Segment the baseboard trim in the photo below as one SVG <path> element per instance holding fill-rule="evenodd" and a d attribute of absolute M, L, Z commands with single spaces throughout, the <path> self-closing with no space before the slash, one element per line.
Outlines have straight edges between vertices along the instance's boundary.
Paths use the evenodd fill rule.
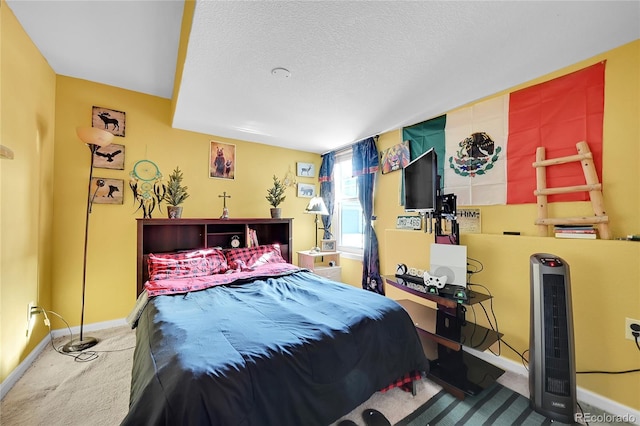
<path fill-rule="evenodd" d="M 619 416 L 625 416 L 625 418 L 634 418 L 634 424 L 640 424 L 640 411 L 624 405 L 589 390 L 577 386 L 576 391 L 578 402 L 583 402 L 604 412 Z M 521 364 L 501 356 L 497 356 L 489 352 L 481 352 L 464 346 L 464 350 L 476 356 L 481 359 L 507 371 L 524 376 L 528 379 L 528 370 Z"/>
<path fill-rule="evenodd" d="M 29 354 L 0 384 L 0 400 L 4 399 L 5 396 L 23 375 L 35 360 L 50 342 L 50 337 L 48 333 Z M 126 318 L 96 323 L 88 324 L 84 325 L 83 333 L 94 331 L 121 326 L 127 324 Z M 69 329 L 65 328 L 51 331 L 51 335 L 55 338 L 67 335 L 69 335 Z M 77 334 L 80 330 L 80 326 L 71 327 L 72 334 Z"/>
<path fill-rule="evenodd" d="M 0 400 L 4 399 L 5 396 L 28 369 L 49 342 L 49 337 L 47 334 L 27 356 L 5 379 L 0 385 Z"/>
<path fill-rule="evenodd" d="M 110 328 L 126 325 L 127 323 L 125 317 L 120 319 L 114 320 L 97 323 L 85 324 L 83 330 L 83 334 L 86 332 L 90 332 Z M 67 328 L 54 330 L 52 332 L 53 337 L 55 338 L 67 335 L 69 335 L 69 330 Z M 71 327 L 71 331 L 74 335 L 79 333 L 80 329 L 79 325 L 74 327 Z"/>

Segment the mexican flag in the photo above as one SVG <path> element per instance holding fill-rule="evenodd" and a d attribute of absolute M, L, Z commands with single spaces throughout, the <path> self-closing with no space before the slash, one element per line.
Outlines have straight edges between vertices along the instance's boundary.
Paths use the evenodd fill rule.
<path fill-rule="evenodd" d="M 449 114 L 403 129 L 403 138 L 410 141 L 411 159 L 415 158 L 431 147 L 435 147 L 438 158 L 443 193 L 456 193 L 458 205 L 478 205 L 535 203 L 536 172 L 532 165 L 535 160 L 536 148 L 541 146 L 546 148 L 546 158 L 564 157 L 577 154 L 576 143 L 586 141 L 592 152 L 597 173 L 602 181 L 602 144 L 604 101 L 604 81 L 605 61 L 570 74 L 505 95 L 492 98 L 455 111 Z M 547 168 L 547 187 L 560 187 L 585 184 L 584 175 L 579 161 Z M 589 200 L 588 193 L 573 193 L 549 196 L 548 202 Z"/>

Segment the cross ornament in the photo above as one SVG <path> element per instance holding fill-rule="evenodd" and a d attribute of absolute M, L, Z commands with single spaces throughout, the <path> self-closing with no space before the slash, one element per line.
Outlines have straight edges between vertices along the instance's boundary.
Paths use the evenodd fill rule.
<path fill-rule="evenodd" d="M 228 219 L 229 217 L 229 213 L 226 204 L 226 200 L 227 198 L 231 198 L 231 196 L 226 194 L 226 190 L 225 192 L 224 190 L 223 195 L 218 195 L 219 198 L 223 198 L 223 212 L 221 217 L 219 218 L 224 219 Z"/>

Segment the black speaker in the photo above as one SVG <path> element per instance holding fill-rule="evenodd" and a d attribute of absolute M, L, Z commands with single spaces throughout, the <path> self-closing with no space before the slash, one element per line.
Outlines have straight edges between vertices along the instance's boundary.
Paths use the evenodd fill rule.
<path fill-rule="evenodd" d="M 554 420 L 570 424 L 574 423 L 577 402 L 576 395 L 574 341 L 569 266 L 562 258 L 549 254 L 535 254 L 530 257 L 530 281 L 531 285 L 530 306 L 529 388 L 531 407 L 537 412 Z"/>

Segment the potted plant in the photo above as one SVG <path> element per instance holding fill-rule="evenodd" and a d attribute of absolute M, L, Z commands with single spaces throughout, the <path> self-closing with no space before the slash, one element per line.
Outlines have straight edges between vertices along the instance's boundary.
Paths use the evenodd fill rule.
<path fill-rule="evenodd" d="M 188 187 L 182 185 L 183 175 L 178 165 L 171 174 L 167 184 L 164 199 L 169 205 L 167 208 L 168 218 L 180 218 L 182 213 L 182 207 L 178 205 L 183 203 L 189 195 L 187 192 Z"/>
<path fill-rule="evenodd" d="M 284 194 L 286 187 L 283 182 L 278 179 L 274 174 L 273 177 L 273 186 L 267 190 L 267 194 L 265 198 L 268 200 L 270 205 L 272 206 L 271 211 L 271 218 L 281 218 L 281 210 L 278 206 L 284 201 L 286 197 Z"/>

